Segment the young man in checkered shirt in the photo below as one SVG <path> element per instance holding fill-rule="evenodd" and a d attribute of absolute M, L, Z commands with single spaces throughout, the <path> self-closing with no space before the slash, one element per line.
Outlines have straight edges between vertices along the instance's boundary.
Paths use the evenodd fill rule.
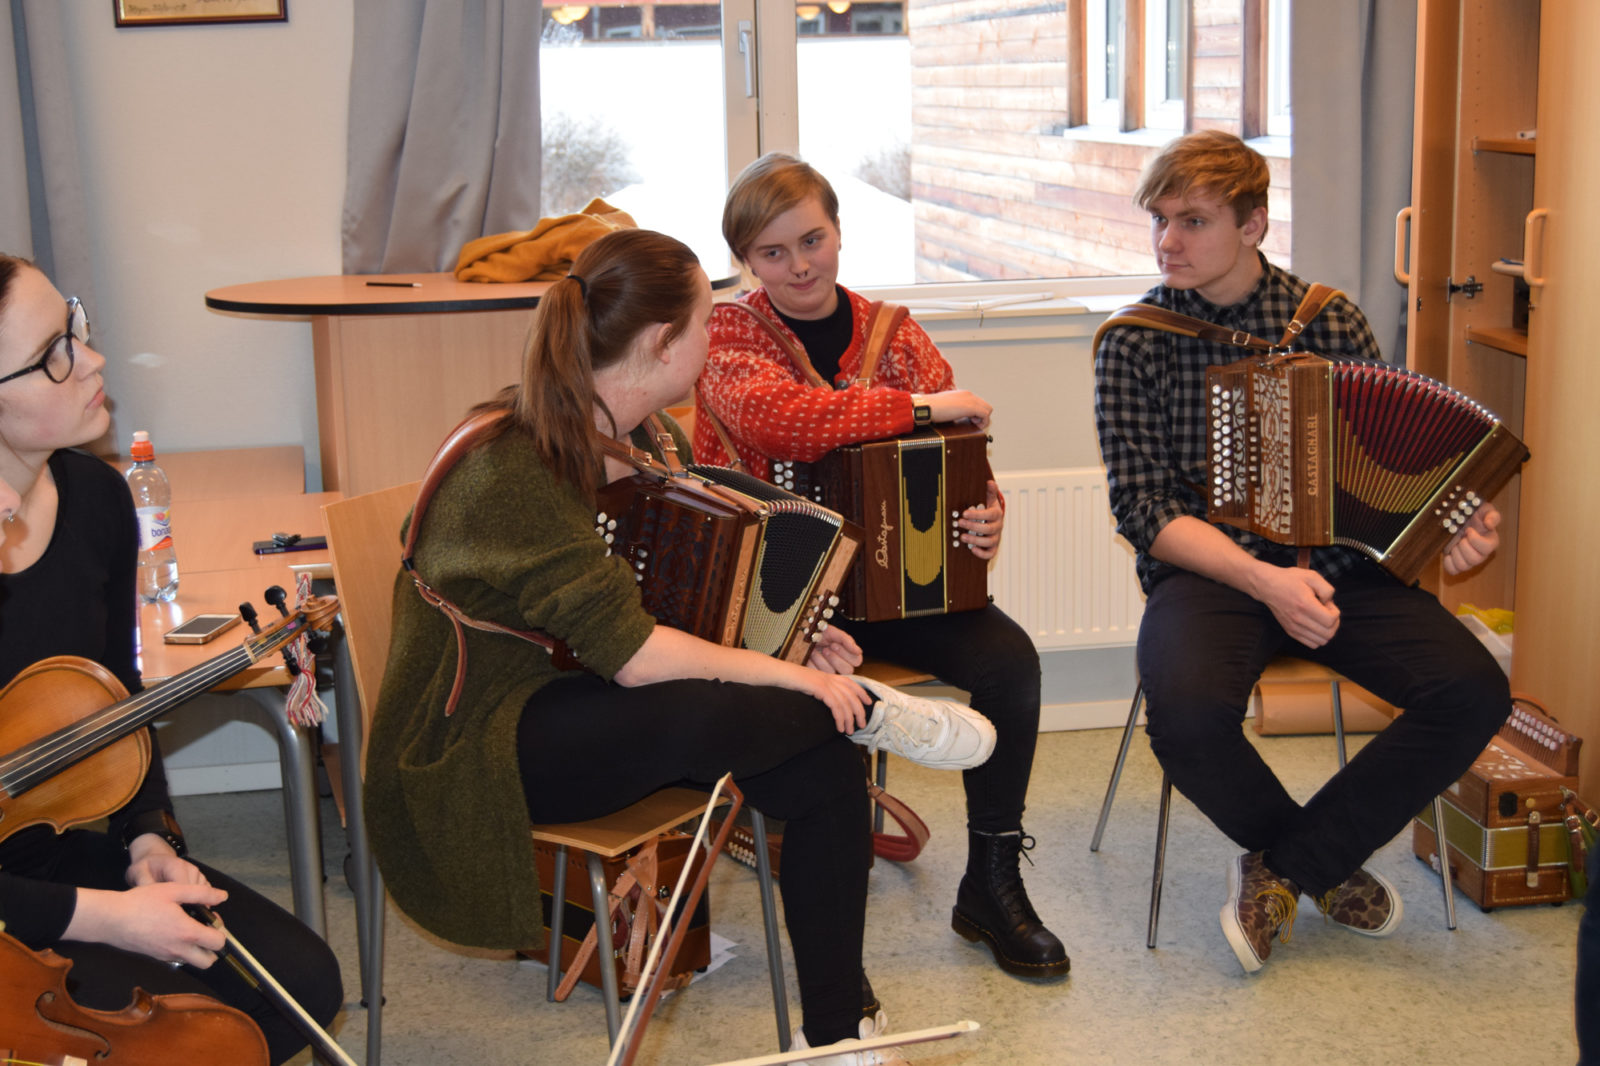
<path fill-rule="evenodd" d="M 1096 354 L 1096 421 L 1118 529 L 1138 551 L 1138 571 L 1147 599 L 1136 652 L 1153 751 L 1175 786 L 1246 852 L 1230 864 L 1222 930 L 1247 973 L 1261 969 L 1275 937 L 1287 944 L 1299 896 L 1306 893 L 1331 920 L 1365 936 L 1387 936 L 1399 925 L 1403 907 L 1393 885 L 1361 864 L 1467 768 L 1510 711 L 1508 683 L 1489 653 L 1426 590 L 1404 586 L 1355 549 L 1334 546 L 1313 549 L 1308 567 L 1296 567 L 1297 549 L 1205 521 L 1206 443 L 1205 369 L 1251 355 L 1247 349 L 1141 328 L 1108 330 Z M 1267 229 L 1268 170 L 1263 158 L 1232 135 L 1207 130 L 1176 139 L 1146 168 L 1134 201 L 1150 213 L 1152 244 L 1163 280 L 1142 301 L 1273 341 L 1281 337 L 1309 285 L 1268 262 L 1257 249 Z M 1406 711 L 1303 805 L 1292 799 L 1241 731 L 1249 694 L 1267 662 L 1281 654 L 1325 664 Z M 1321 354 L 1381 358 L 1371 330 L 1358 308 L 1340 296 L 1307 325 L 1298 346 Z M 1446 572 L 1460 573 L 1484 562 L 1497 548 L 1499 514 L 1486 505 L 1443 552 Z"/>

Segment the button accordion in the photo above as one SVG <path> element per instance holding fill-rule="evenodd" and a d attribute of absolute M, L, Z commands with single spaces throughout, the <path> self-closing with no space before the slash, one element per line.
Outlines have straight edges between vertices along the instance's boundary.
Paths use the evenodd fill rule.
<path fill-rule="evenodd" d="M 866 546 L 841 593 L 843 615 L 854 620 L 876 621 L 977 609 L 987 604 L 987 564 L 962 543 L 956 521 L 968 507 L 984 505 L 989 474 L 986 433 L 967 424 L 938 424 L 904 436 L 843 446 L 814 463 L 774 462 L 771 477 L 780 487 L 810 498 L 862 527 Z"/>
<path fill-rule="evenodd" d="M 1529 457 L 1525 447 L 1492 412 L 1438 381 L 1385 363 L 1345 357 L 1332 359 L 1299 352 L 1252 357 L 1207 369 L 1210 480 L 1207 519 L 1249 530 L 1275 542 L 1300 546 L 1341 544 L 1363 552 L 1408 584 Z"/>
<path fill-rule="evenodd" d="M 748 648 L 792 662 L 804 663 L 820 630 L 826 628 L 838 605 L 837 592 L 861 544 L 860 533 L 838 514 L 753 476 L 726 468 L 691 465 L 674 474 L 663 469 L 645 470 L 607 485 L 598 492 L 596 532 L 634 569 L 645 609 L 664 624 L 722 645 Z"/>

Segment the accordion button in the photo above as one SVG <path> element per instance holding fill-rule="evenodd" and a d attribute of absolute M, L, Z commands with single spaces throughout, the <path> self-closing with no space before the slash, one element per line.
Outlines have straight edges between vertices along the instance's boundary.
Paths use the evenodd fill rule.
<path fill-rule="evenodd" d="M 606 528 L 609 530 L 614 530 L 617 524 L 615 519 L 611 519 L 606 522 Z"/>
<path fill-rule="evenodd" d="M 829 606 L 837 606 L 840 601 L 838 595 L 830 595 L 827 602 L 828 602 Z"/>
<path fill-rule="evenodd" d="M 824 618 L 833 618 L 835 611 L 831 608 L 826 608 L 822 613 Z"/>
<path fill-rule="evenodd" d="M 604 536 L 604 540 L 608 545 L 614 543 L 614 534 L 606 533 Z"/>
<path fill-rule="evenodd" d="M 820 634 L 820 632 L 829 628 L 829 623 L 826 621 L 820 621 L 817 626 L 817 630 Z"/>
<path fill-rule="evenodd" d="M 637 549 L 637 556 L 642 559 L 648 557 L 649 553 L 648 549 L 642 548 Z"/>
<path fill-rule="evenodd" d="M 597 514 L 596 521 L 603 524 L 607 521 L 607 517 L 606 513 L 602 511 Z"/>

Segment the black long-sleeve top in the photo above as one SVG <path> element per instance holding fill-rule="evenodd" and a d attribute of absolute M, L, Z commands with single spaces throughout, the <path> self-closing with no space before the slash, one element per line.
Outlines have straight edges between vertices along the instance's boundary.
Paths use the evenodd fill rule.
<path fill-rule="evenodd" d="M 133 502 L 123 478 L 105 462 L 80 451 L 60 450 L 48 460 L 60 500 L 51 542 L 39 560 L 19 573 L 0 575 L 0 685 L 7 684 L 24 668 L 49 656 L 74 655 L 97 662 L 109 669 L 132 695 L 142 690 L 136 648 L 138 618 L 136 597 L 137 531 Z M 62 856 L 61 839 L 47 826 L 34 826 L 0 840 L 0 918 L 6 931 L 31 947 L 43 947 L 60 939 L 75 912 L 75 885 L 54 879 Z M 110 817 L 110 835 L 125 839 L 131 826 L 159 827 L 162 813 L 172 810 L 165 773 L 152 730 L 153 762 L 134 799 Z M 0 714 L 25 714 L 27 709 L 6 700 Z"/>

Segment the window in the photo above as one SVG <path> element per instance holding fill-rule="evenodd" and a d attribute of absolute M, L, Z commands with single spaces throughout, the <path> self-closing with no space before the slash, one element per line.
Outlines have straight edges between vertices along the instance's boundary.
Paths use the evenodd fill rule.
<path fill-rule="evenodd" d="M 1250 137 L 1278 131 L 1288 120 L 1288 0 L 998 0 L 976 7 L 963 1 L 725 0 L 721 3 L 559 5 L 545 0 L 547 19 L 542 65 L 548 178 L 567 181 L 567 211 L 595 194 L 634 214 L 638 221 L 686 238 L 713 268 L 728 256 L 720 238 L 721 205 L 728 178 L 765 149 L 796 151 L 826 174 L 841 196 L 842 281 L 857 286 L 1150 274 L 1148 220 L 1130 202 L 1143 163 L 1183 128 L 1224 128 Z M 1290 225 L 1286 187 L 1274 197 L 1269 255 L 1286 266 Z M 1273 159 L 1276 184 L 1287 186 L 1287 161 Z"/>

